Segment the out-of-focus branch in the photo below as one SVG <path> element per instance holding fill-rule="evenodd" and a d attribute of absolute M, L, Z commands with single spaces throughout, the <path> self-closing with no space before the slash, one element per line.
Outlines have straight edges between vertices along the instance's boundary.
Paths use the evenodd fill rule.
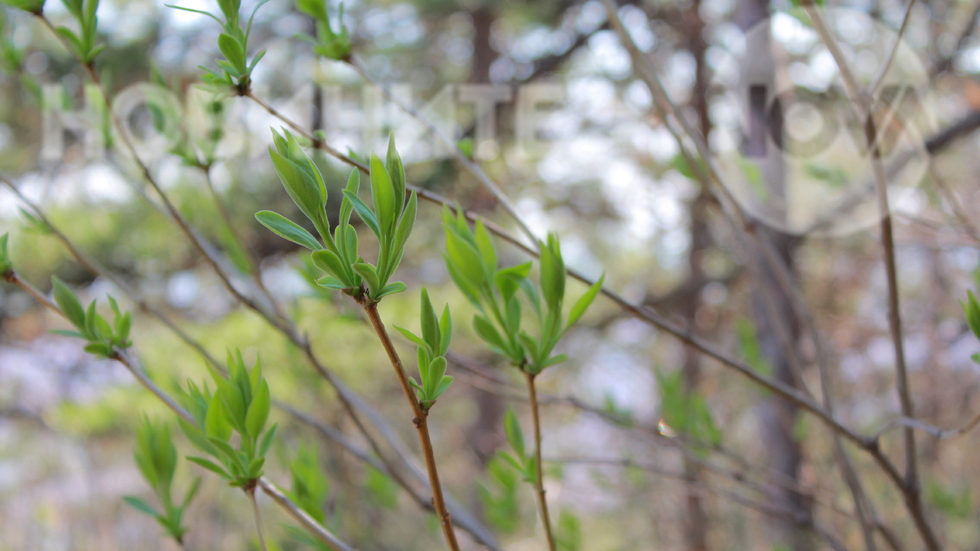
<path fill-rule="evenodd" d="M 802 4 L 815 29 L 835 60 L 850 101 L 862 120 L 874 177 L 878 205 L 888 292 L 889 325 L 895 354 L 897 391 L 904 416 L 914 418 L 914 410 L 904 350 L 893 227 L 887 191 L 887 180 L 880 153 L 877 125 L 866 93 L 862 90 L 853 74 L 836 38 L 827 26 L 818 8 L 809 0 L 804 0 Z M 927 548 L 931 551 L 939 551 L 941 547 L 938 538 L 929 524 L 924 511 L 919 480 L 917 451 L 914 432 L 909 426 L 904 430 L 905 456 L 905 475 L 898 487 L 903 492 L 907 508 Z"/>
<path fill-rule="evenodd" d="M 941 58 L 934 66 L 930 72 L 930 76 L 934 77 L 952 67 L 953 60 L 958 53 L 962 51 L 970 37 L 974 33 L 980 11 L 980 0 L 975 0 L 965 24 L 958 37 L 955 45 L 948 55 Z"/>
<path fill-rule="evenodd" d="M 457 161 L 481 183 L 486 189 L 490 191 L 504 209 L 511 217 L 529 240 L 534 249 L 538 249 L 538 239 L 526 224 L 506 195 L 476 162 L 467 157 L 459 147 L 451 138 L 444 135 L 430 122 L 415 109 L 394 96 L 388 87 L 374 78 L 357 58 L 352 56 L 346 62 L 366 81 L 379 89 L 384 97 L 418 122 L 441 143 L 452 152 Z"/>

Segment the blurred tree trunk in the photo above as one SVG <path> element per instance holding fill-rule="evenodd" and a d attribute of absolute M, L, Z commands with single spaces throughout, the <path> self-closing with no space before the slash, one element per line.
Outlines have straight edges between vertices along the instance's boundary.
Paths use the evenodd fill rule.
<path fill-rule="evenodd" d="M 478 411 L 476 419 L 466 432 L 466 443 L 475 453 L 484 469 L 499 445 L 495 436 L 503 424 L 504 404 L 503 398 L 497 394 L 473 386 L 470 390 Z M 470 13 L 473 27 L 473 51 L 469 83 L 474 84 L 490 84 L 490 67 L 497 56 L 491 45 L 491 30 L 496 16 L 490 5 L 482 5 Z M 486 197 L 487 202 L 492 202 L 492 197 Z"/>
<path fill-rule="evenodd" d="M 797 347 L 799 324 L 792 311 L 791 302 L 766 258 L 760 252 L 758 257 L 750 259 L 758 276 L 752 298 L 752 312 L 761 351 L 777 379 L 795 387 L 800 374 L 793 374 L 789 353 L 798 358 Z M 782 133 L 781 120 L 768 120 L 766 112 L 777 93 L 770 33 L 766 24 L 749 35 L 746 45 L 747 50 L 742 71 L 742 89 L 751 117 L 762 117 L 762 127 L 773 133 Z M 794 429 L 799 412 L 797 407 L 785 399 L 771 396 L 762 407 L 760 423 L 770 468 L 786 476 L 788 480 L 798 481 L 803 458 L 801 448 L 794 436 Z M 769 197 L 785 198 L 785 178 L 780 154 L 767 139 L 767 132 L 745 136 L 744 151 L 764 156 L 762 171 Z M 787 520 L 771 519 L 770 524 L 772 535 L 777 544 L 794 551 L 810 551 L 815 547 L 808 532 L 800 524 Z M 780 261 L 793 271 L 796 242 L 792 237 L 776 229 L 760 225 L 758 235 L 760 239 L 769 241 Z M 768 19 L 770 9 L 769 0 L 744 0 L 738 4 L 735 15 L 736 24 L 745 32 Z M 809 505 L 800 493 L 781 486 L 772 485 L 769 490 L 773 504 L 801 518 L 810 518 Z M 749 90 L 760 85 L 766 93 L 761 110 L 749 99 Z"/>
<path fill-rule="evenodd" d="M 694 283 L 691 289 L 691 294 L 685 302 L 684 314 L 688 326 L 694 334 L 698 333 L 697 316 L 705 283 L 705 277 L 702 262 L 704 253 L 711 245 L 711 240 L 707 209 L 710 199 L 709 191 L 702 187 L 689 208 L 691 243 L 688 258 L 688 279 Z M 704 23 L 699 14 L 701 0 L 695 0 L 685 15 L 684 25 L 688 39 L 688 47 L 696 62 L 695 88 L 691 99 L 698 117 L 700 133 L 707 138 L 711 130 L 707 94 L 709 75 L 705 60 L 706 44 L 703 38 Z M 686 499 L 685 537 L 689 551 L 708 551 L 708 538 L 709 522 L 702 494 L 694 490 L 693 485 L 689 488 Z M 701 375 L 700 354 L 688 346 L 685 350 L 683 369 L 683 379 L 687 393 L 696 393 Z M 685 458 L 685 478 L 693 483 L 698 483 L 703 476 L 698 465 Z"/>

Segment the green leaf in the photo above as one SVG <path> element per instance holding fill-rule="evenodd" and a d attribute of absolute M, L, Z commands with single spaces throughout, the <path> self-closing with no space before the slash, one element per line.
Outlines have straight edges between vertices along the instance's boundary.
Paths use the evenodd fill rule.
<path fill-rule="evenodd" d="M 217 22 L 217 23 L 222 24 L 222 21 L 212 14 L 210 12 L 184 7 L 169 4 L 165 4 L 166 7 L 188 12 L 205 15 L 211 18 Z"/>
<path fill-rule="evenodd" d="M 477 220 L 475 224 L 475 233 L 474 235 L 478 251 L 480 252 L 483 267 L 486 273 L 488 278 L 492 277 L 497 268 L 497 256 L 494 245 L 486 228 L 482 220 Z"/>
<path fill-rule="evenodd" d="M 468 287 L 478 290 L 482 288 L 484 277 L 480 254 L 475 247 L 461 238 L 453 232 L 449 231 L 446 235 L 446 252 L 452 268 L 458 276 L 462 277 Z"/>
<path fill-rule="evenodd" d="M 435 390 L 445 374 L 447 369 L 447 363 L 445 357 L 435 357 L 430 363 L 428 370 L 428 379 L 424 381 L 426 393 L 431 397 L 435 394 Z"/>
<path fill-rule="evenodd" d="M 187 457 L 186 459 L 208 470 L 217 474 L 225 479 L 231 480 L 232 478 L 226 471 L 211 461 L 198 457 Z"/>
<path fill-rule="evenodd" d="M 428 343 L 431 351 L 437 351 L 441 349 L 440 342 L 440 331 L 434 308 L 430 300 L 427 290 L 424 287 L 421 292 L 421 302 L 420 315 L 422 335 L 426 343 Z"/>
<path fill-rule="evenodd" d="M 67 337 L 78 338 L 85 339 L 85 336 L 77 331 L 69 330 L 53 329 L 55 330 L 51 330 L 51 333 Z"/>
<path fill-rule="evenodd" d="M 297 0 L 297 8 L 302 12 L 310 16 L 316 20 L 325 20 L 327 16 L 326 8 L 324 0 Z"/>
<path fill-rule="evenodd" d="M 227 466 L 232 467 L 233 472 L 237 472 L 235 468 L 237 464 L 240 467 L 240 457 L 231 445 L 216 438 L 209 438 L 209 440 L 218 452 L 217 456 Z"/>
<path fill-rule="evenodd" d="M 968 324 L 976 337 L 980 338 L 980 305 L 972 291 L 968 291 L 968 298 L 966 303 L 961 302 L 962 307 Z"/>
<path fill-rule="evenodd" d="M 269 415 L 271 402 L 270 395 L 269 386 L 267 382 L 263 380 L 258 386 L 258 390 L 249 407 L 245 422 L 248 433 L 251 437 L 257 439 L 263 428 Z"/>
<path fill-rule="evenodd" d="M 525 444 L 523 435 L 518 418 L 512 408 L 508 408 L 504 421 L 505 434 L 508 442 L 521 459 L 525 458 Z"/>
<path fill-rule="evenodd" d="M 201 430 L 182 419 L 178 419 L 178 423 L 182 431 L 195 448 L 205 453 L 213 454 L 214 448 L 210 443 L 205 435 Z"/>
<path fill-rule="evenodd" d="M 443 313 L 440 319 L 440 341 L 441 349 L 433 352 L 439 355 L 444 356 L 448 351 L 452 336 L 452 320 L 448 304 L 444 308 Z"/>
<path fill-rule="evenodd" d="M 148 515 L 154 517 L 160 516 L 160 514 L 144 501 L 134 496 L 123 496 L 123 501 L 135 509 Z"/>
<path fill-rule="evenodd" d="M 348 286 L 333 276 L 327 275 L 315 280 L 316 284 L 323 287 L 334 290 L 343 290 L 348 289 Z"/>
<path fill-rule="evenodd" d="M 523 264 L 502 269 L 496 272 L 494 276 L 494 284 L 500 292 L 505 301 L 508 301 L 516 292 L 520 285 L 527 277 L 532 267 L 532 263 L 528 262 Z"/>
<path fill-rule="evenodd" d="M 200 477 L 195 477 L 181 505 L 182 509 L 188 507 L 196 495 L 200 488 L 202 480 Z"/>
<path fill-rule="evenodd" d="M 219 49 L 231 65 L 235 68 L 239 75 L 245 74 L 247 70 L 245 54 L 241 44 L 233 37 L 225 33 L 219 34 L 218 43 Z"/>
<path fill-rule="evenodd" d="M 584 295 L 579 298 L 570 310 L 566 327 L 566 330 L 579 320 L 594 300 L 601 290 L 604 280 L 604 273 L 596 283 L 591 286 Z"/>
<path fill-rule="evenodd" d="M 386 170 L 391 180 L 395 204 L 395 214 L 400 214 L 405 203 L 406 187 L 406 178 L 403 164 L 395 145 L 395 140 L 394 133 L 390 133 L 385 164 Z"/>
<path fill-rule="evenodd" d="M 430 351 L 429 346 L 423 339 L 417 336 L 410 331 L 404 328 L 397 325 L 393 325 L 404 337 L 413 343 Z"/>
<path fill-rule="evenodd" d="M 87 353 L 95 355 L 99 357 L 108 357 L 111 355 L 112 351 L 110 346 L 106 344 L 102 343 L 90 343 L 83 348 Z"/>
<path fill-rule="evenodd" d="M 368 206 L 352 191 L 345 189 L 343 193 L 359 216 L 377 237 L 381 240 L 381 230 L 377 218 Z"/>
<path fill-rule="evenodd" d="M 324 240 L 332 240 L 326 225 L 326 215 L 323 209 L 326 198 L 319 182 L 319 177 L 312 162 L 298 146 L 292 147 L 292 142 L 288 142 L 290 151 L 298 148 L 303 164 L 286 157 L 270 148 L 269 153 L 281 182 L 289 195 L 305 216 L 313 222 Z"/>
<path fill-rule="evenodd" d="M 277 213 L 265 210 L 255 214 L 255 218 L 264 226 L 281 237 L 313 251 L 317 251 L 323 249 L 318 240 L 306 230 L 294 222 Z"/>
<path fill-rule="evenodd" d="M 482 306 L 480 302 L 480 290 L 478 286 L 474 286 L 471 282 L 461 275 L 448 254 L 444 254 L 447 270 L 457 287 L 463 294 L 473 305 L 482 310 Z"/>
<path fill-rule="evenodd" d="M 261 442 L 259 446 L 257 455 L 261 456 L 265 456 L 272 442 L 277 431 L 278 425 L 274 424 L 266 433 Z"/>
<path fill-rule="evenodd" d="M 12 269 L 12 262 L 9 257 L 8 248 L 8 234 L 3 234 L 0 238 L 0 274 L 3 274 Z"/>
<path fill-rule="evenodd" d="M 372 199 L 375 213 L 385 241 L 391 236 L 396 221 L 395 200 L 394 189 L 390 176 L 378 157 L 372 153 L 370 164 L 370 171 Z"/>
<path fill-rule="evenodd" d="M 506 324 L 506 332 L 512 335 L 516 334 L 520 331 L 521 319 L 521 311 L 520 302 L 516 297 L 511 297 L 511 299 L 507 301 L 506 308 L 506 316 L 505 320 Z"/>
<path fill-rule="evenodd" d="M 349 222 L 353 209 L 351 202 L 345 197 L 341 204 L 338 227 L 346 227 Z M 355 168 L 352 171 L 348 179 L 348 183 L 344 191 L 348 191 L 355 195 L 358 193 L 360 182 L 360 174 L 359 169 Z"/>
<path fill-rule="evenodd" d="M 389 295 L 398 293 L 403 292 L 407 289 L 407 285 L 402 282 L 394 282 L 387 285 L 379 292 L 372 298 L 376 299 L 376 300 Z"/>
<path fill-rule="evenodd" d="M 262 468 L 265 462 L 265 458 L 260 456 L 252 459 L 249 463 L 247 470 L 248 478 L 255 479 L 262 477 Z"/>
<path fill-rule="evenodd" d="M 473 322 L 474 328 L 479 336 L 492 347 L 496 349 L 501 353 L 509 356 L 509 348 L 505 343 L 503 339 L 495 327 L 484 317 L 480 315 L 475 315 Z"/>
<path fill-rule="evenodd" d="M 217 412 L 222 412 L 222 417 L 241 433 L 246 432 L 244 426 L 247 398 L 244 394 L 247 386 L 247 381 L 243 384 L 234 377 L 235 373 L 232 371 L 232 381 L 226 381 L 220 378 L 217 382 L 219 388 L 209 409 L 209 415 L 212 407 Z M 220 407 L 214 407 L 216 402 L 224 405 L 224 408 Z"/>
<path fill-rule="evenodd" d="M 226 441 L 231 437 L 232 427 L 228 420 L 224 403 L 219 394 L 214 394 L 208 408 L 205 423 L 205 433 L 208 437 Z"/>
<path fill-rule="evenodd" d="M 417 194 L 413 191 L 403 214 L 399 221 L 395 232 L 392 247 L 399 259 L 405 245 L 413 230 L 417 215 Z M 391 274 L 397 266 L 394 262 L 391 269 Z"/>
<path fill-rule="evenodd" d="M 543 369 L 563 362 L 567 360 L 567 356 L 564 354 L 560 354 L 550 358 L 544 362 L 539 366 L 542 371 Z"/>
<path fill-rule="evenodd" d="M 555 532 L 556 546 L 562 551 L 580 551 L 582 548 L 582 539 L 580 523 L 577 517 L 573 514 L 566 510 L 561 510 L 559 516 Z"/>
<path fill-rule="evenodd" d="M 44 0 L 2 0 L 2 4 L 15 9 L 19 9 L 31 13 L 41 13 L 43 9 Z"/>
<path fill-rule="evenodd" d="M 322 249 L 313 252 L 311 257 L 315 265 L 323 271 L 332 275 L 342 281 L 347 280 L 347 271 L 344 265 L 336 254 L 328 250 Z"/>
<path fill-rule="evenodd" d="M 375 267 L 367 263 L 360 262 L 352 265 L 352 269 L 365 280 L 373 296 L 380 292 L 380 281 Z"/>
<path fill-rule="evenodd" d="M 55 301 L 69 322 L 84 333 L 85 327 L 85 313 L 83 308 L 74 293 L 57 277 L 53 275 L 52 279 L 53 285 L 53 294 Z"/>
<path fill-rule="evenodd" d="M 565 282 L 567 277 L 557 238 L 554 234 L 549 234 L 546 246 L 541 248 L 540 263 L 540 277 L 542 294 L 550 310 L 559 311 L 564 294 Z"/>
<path fill-rule="evenodd" d="M 453 376 L 444 376 L 441 381 L 436 387 L 435 392 L 431 395 L 431 399 L 435 400 L 449 388 L 454 380 Z"/>

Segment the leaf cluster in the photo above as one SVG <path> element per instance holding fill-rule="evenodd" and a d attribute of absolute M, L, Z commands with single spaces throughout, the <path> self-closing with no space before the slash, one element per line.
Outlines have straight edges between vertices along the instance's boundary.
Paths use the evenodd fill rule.
<path fill-rule="evenodd" d="M 122 313 L 113 297 L 108 297 L 114 316 L 113 325 L 97 312 L 95 299 L 90 303 L 87 309 L 83 307 L 75 294 L 58 277 L 53 277 L 53 294 L 55 301 L 69 322 L 74 326 L 77 330 L 53 330 L 54 333 L 70 337 L 79 338 L 89 341 L 84 350 L 101 358 L 112 358 L 119 349 L 126 349 L 133 345 L 129 338 L 132 322 L 132 315 L 128 312 Z"/>
<path fill-rule="evenodd" d="M 453 382 L 453 377 L 446 375 L 447 363 L 445 356 L 448 350 L 452 334 L 452 321 L 448 305 L 444 307 L 441 317 L 437 318 L 435 310 L 429 298 L 427 290 L 423 288 L 421 294 L 421 337 L 406 329 L 395 325 L 396 329 L 406 338 L 417 345 L 417 359 L 421 383 L 410 377 L 409 382 L 416 390 L 422 411 L 428 411 Z"/>
<path fill-rule="evenodd" d="M 560 512 L 557 524 L 555 528 L 555 536 L 557 548 L 563 551 L 580 551 L 582 548 L 582 533 L 581 524 L 577 516 L 573 513 L 564 509 Z"/>
<path fill-rule="evenodd" d="M 292 481 L 291 491 L 288 492 L 289 497 L 304 511 L 321 524 L 325 523 L 326 515 L 323 508 L 329 496 L 330 484 L 320 465 L 315 446 L 311 445 L 301 445 L 296 457 L 289 465 Z"/>
<path fill-rule="evenodd" d="M 263 0 L 258 3 L 250 15 L 244 28 L 240 25 L 240 14 L 241 0 L 218 0 L 222 18 L 206 11 L 167 4 L 167 7 L 205 15 L 222 25 L 223 32 L 218 36 L 218 48 L 224 58 L 215 62 L 222 71 L 220 73 L 204 67 L 199 67 L 206 72 L 202 77 L 204 88 L 219 94 L 226 94 L 233 89 L 239 96 L 249 93 L 251 82 L 251 75 L 255 67 L 265 54 L 266 50 L 261 50 L 248 62 L 248 41 L 256 13 L 268 0 Z"/>
<path fill-rule="evenodd" d="M 973 510 L 972 499 L 969 490 L 965 487 L 959 487 L 947 490 L 939 483 L 935 481 L 931 481 L 926 485 L 925 492 L 925 497 L 934 507 L 951 517 L 964 520 L 969 519 Z"/>
<path fill-rule="evenodd" d="M 446 262 L 449 273 L 457 286 L 479 312 L 474 318 L 474 327 L 478 335 L 496 352 L 506 357 L 515 365 L 533 376 L 567 358 L 564 354 L 553 355 L 554 349 L 570 327 L 579 320 L 601 289 L 603 278 L 599 279 L 571 308 L 566 319 L 563 314 L 567 275 L 557 236 L 550 235 L 541 250 L 538 286 L 529 277 L 533 262 L 498 269 L 498 256 L 492 240 L 484 224 L 479 219 L 471 230 L 461 210 L 455 215 L 447 208 L 443 209 L 443 222 L 446 238 Z M 538 332 L 534 337 L 523 326 L 523 308 L 520 294 L 525 297 L 537 322 Z"/>
<path fill-rule="evenodd" d="M 370 158 L 372 207 L 359 198 L 360 174 L 356 169 L 350 174 L 341 205 L 338 223 L 332 235 L 326 211 L 327 191 L 322 175 L 314 162 L 305 152 L 296 137 L 287 131 L 284 136 L 274 131 L 275 149 L 270 148 L 270 155 L 281 182 L 294 202 L 313 225 L 319 235 L 319 240 L 298 224 L 275 212 L 259 211 L 255 218 L 270 230 L 284 238 L 311 250 L 313 263 L 327 275 L 316 280 L 318 284 L 329 289 L 339 290 L 356 298 L 374 303 L 387 295 L 404 291 L 408 287 L 402 282 L 389 283 L 403 256 L 404 248 L 414 226 L 417 210 L 417 195 L 413 192 L 406 203 L 406 185 L 404 168 L 391 136 L 385 164 L 375 154 Z M 367 262 L 358 254 L 358 236 L 349 219 L 355 211 L 379 241 L 379 256 L 376 264 Z"/>
<path fill-rule="evenodd" d="M 23 231 L 27 233 L 32 233 L 37 235 L 48 236 L 52 235 L 53 231 L 48 224 L 38 217 L 27 211 L 26 209 L 20 208 L 19 210 L 22 216 L 24 222 Z"/>
<path fill-rule="evenodd" d="M 711 448 L 720 446 L 722 438 L 722 433 L 715 423 L 712 413 L 704 397 L 689 391 L 684 386 L 682 370 L 677 370 L 669 374 L 658 374 L 658 382 L 661 404 L 661 418 L 671 429 L 692 439 L 691 445 L 697 452 L 706 453 Z"/>
<path fill-rule="evenodd" d="M 229 485 L 251 491 L 263 473 L 265 457 L 276 431 L 276 425 L 265 431 L 271 405 L 269 386 L 262 374 L 261 362 L 257 361 L 251 370 L 247 370 L 241 353 L 228 354 L 229 378 L 224 377 L 211 368 L 211 376 L 217 387 L 212 395 L 206 384 L 200 388 L 192 382 L 188 382 L 188 390 L 182 393 L 182 401 L 195 420 L 196 425 L 180 419 L 180 428 L 195 447 L 218 462 L 202 457 L 187 457 L 193 462 L 229 481 Z M 230 444 L 233 433 L 238 435 L 237 449 Z"/>
<path fill-rule="evenodd" d="M 151 95 L 146 98 L 146 106 L 151 115 L 154 129 L 161 134 L 166 136 L 168 143 L 173 144 L 169 152 L 179 158 L 185 166 L 206 169 L 218 161 L 217 149 L 224 136 L 225 112 L 225 97 L 221 94 L 215 94 L 202 102 L 203 115 L 207 122 L 207 128 L 202 137 L 194 135 L 187 129 L 187 118 L 176 102 L 160 101 Z M 151 65 L 150 73 L 153 84 L 163 89 L 170 90 L 170 85 L 157 68 Z"/>
<path fill-rule="evenodd" d="M 15 9 L 22 10 L 35 15 L 42 15 L 45 0 L 0 0 L 0 4 Z"/>
<path fill-rule="evenodd" d="M 977 338 L 980 339 L 980 304 L 972 291 L 968 291 L 968 296 L 966 302 L 960 301 L 961 306 L 964 312 L 965 318 L 970 329 Z M 975 354 L 971 357 L 976 363 L 980 363 L 980 354 Z M 0 264 L 2 264 L 2 256 L 0 256 Z"/>
<path fill-rule="evenodd" d="M 312 17 L 316 24 L 317 36 L 300 35 L 300 38 L 313 44 L 313 51 L 317 54 L 332 60 L 345 60 L 349 58 L 352 47 L 351 41 L 346 27 L 343 23 L 344 5 L 340 3 L 338 19 L 340 31 L 334 32 L 326 6 L 326 0 L 297 0 L 297 8 L 302 12 Z"/>
<path fill-rule="evenodd" d="M 520 481 L 518 475 L 508 462 L 501 457 L 502 454 L 498 454 L 490 460 L 487 466 L 490 484 L 478 484 L 478 494 L 487 520 L 493 528 L 504 534 L 511 534 L 516 530 L 521 519 L 520 508 L 520 501 L 518 497 L 518 488 Z"/>
<path fill-rule="evenodd" d="M 513 409 L 508 409 L 505 415 L 504 422 L 505 435 L 513 453 L 499 451 L 498 456 L 515 469 L 525 482 L 535 484 L 537 480 L 536 459 L 533 453 L 527 449 L 520 423 Z"/>
<path fill-rule="evenodd" d="M 72 51 L 84 65 L 91 65 L 99 54 L 105 49 L 105 44 L 97 44 L 97 28 L 98 22 L 96 13 L 99 5 L 99 0 L 63 0 L 64 5 L 79 25 L 79 32 L 77 33 L 66 27 L 58 27 L 57 31 L 66 41 Z"/>
<path fill-rule="evenodd" d="M 177 463 L 177 451 L 172 439 L 169 427 L 164 423 L 156 424 L 145 418 L 137 430 L 134 458 L 143 477 L 151 488 L 163 507 L 163 512 L 159 512 L 140 498 L 133 496 L 125 496 L 124 501 L 134 508 L 155 518 L 168 534 L 180 544 L 187 530 L 183 525 L 183 515 L 199 489 L 201 481 L 199 477 L 194 480 L 182 501 L 178 504 L 173 501 L 173 479 Z"/>
<path fill-rule="evenodd" d="M 7 22 L 5 13 L 0 10 L 0 69 L 12 73 L 17 73 L 21 71 L 24 59 L 24 52 L 14 44 L 8 35 L 7 28 Z"/>
<path fill-rule="evenodd" d="M 13 265 L 8 252 L 8 244 L 9 234 L 4 233 L 0 238 L 0 276 L 5 275 L 13 269 Z"/>

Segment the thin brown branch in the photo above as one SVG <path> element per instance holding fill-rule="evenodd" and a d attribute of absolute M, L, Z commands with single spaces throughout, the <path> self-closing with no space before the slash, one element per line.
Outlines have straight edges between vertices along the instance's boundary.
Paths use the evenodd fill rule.
<path fill-rule="evenodd" d="M 530 407 L 532 415 L 534 438 L 535 478 L 534 482 L 539 512 L 550 551 L 556 551 L 555 539 L 553 535 L 551 522 L 544 485 L 543 477 L 540 415 L 535 382 L 536 375 L 524 372 L 527 385 Z"/>
<path fill-rule="evenodd" d="M 280 318 L 285 318 L 275 298 L 263 282 L 261 268 L 261 261 L 248 249 L 236 230 L 230 211 L 215 187 L 211 174 L 212 168 L 209 164 L 199 167 L 203 173 L 207 188 L 218 211 L 227 232 L 234 244 L 246 257 L 251 269 L 251 275 L 256 286 L 265 297 L 276 316 Z"/>
<path fill-rule="evenodd" d="M 839 43 L 825 23 L 820 12 L 811 0 L 805 0 L 802 4 L 812 22 L 815 29 L 837 64 L 843 83 L 853 107 L 864 122 L 864 131 L 874 178 L 879 212 L 882 243 L 887 282 L 889 325 L 894 349 L 896 368 L 896 384 L 903 415 L 910 418 L 915 416 L 904 351 L 893 227 L 887 191 L 887 179 L 881 157 L 876 123 L 866 95 L 859 85 L 842 53 Z M 907 508 L 927 548 L 931 551 L 940 551 L 941 544 L 926 518 L 922 501 L 917 464 L 918 460 L 914 432 L 911 427 L 906 427 L 904 432 L 905 464 L 905 476 L 897 484 L 904 496 Z"/>
<path fill-rule="evenodd" d="M 259 541 L 262 551 L 268 551 L 268 550 L 265 540 L 261 517 L 257 502 L 255 495 L 255 489 L 252 488 L 245 491 L 246 495 L 247 495 L 252 507 L 254 520 Z"/>
<path fill-rule="evenodd" d="M 930 77 L 933 78 L 951 67 L 954 57 L 963 50 L 971 36 L 975 30 L 978 18 L 980 15 L 980 0 L 975 0 L 970 10 L 970 15 L 964 20 L 966 21 L 960 33 L 954 46 L 948 55 L 941 58 L 935 65 L 930 72 Z"/>
<path fill-rule="evenodd" d="M 360 302 L 383 346 L 398 379 L 404 393 L 411 406 L 414 416 L 413 423 L 417 430 L 433 496 L 433 505 L 440 521 L 440 525 L 449 548 L 453 551 L 460 551 L 449 509 L 447 508 L 439 476 L 430 434 L 427 423 L 428 411 L 424 410 L 412 389 L 410 385 L 402 363 L 397 353 L 377 310 L 377 302 Z"/>
<path fill-rule="evenodd" d="M 682 474 L 675 473 L 657 466 L 643 463 L 628 459 L 567 458 L 555 458 L 547 461 L 566 464 L 606 465 L 640 469 L 654 474 L 684 482 L 687 487 L 703 494 L 722 497 L 746 508 L 753 510 L 769 517 L 792 521 L 793 523 L 810 530 L 827 541 L 830 546 L 836 550 L 846 550 L 842 543 L 832 534 L 816 525 L 813 519 L 787 508 L 772 503 L 753 500 L 737 493 L 702 482 L 691 481 L 688 477 Z"/>
<path fill-rule="evenodd" d="M 879 70 L 878 74 L 868 89 L 867 94 L 869 97 L 873 97 L 884 81 L 893 63 L 899 49 L 903 43 L 903 38 L 912 14 L 913 9 L 916 4 L 916 0 L 908 0 L 903 20 L 897 33 L 893 47 L 889 50 L 889 54 Z"/>
<path fill-rule="evenodd" d="M 845 511 L 836 505 L 834 495 L 828 491 L 813 487 L 805 487 L 798 481 L 771 467 L 752 462 L 721 447 L 683 435 L 667 436 L 656 426 L 651 426 L 630 420 L 630 424 L 624 424 L 624 419 L 606 410 L 592 405 L 573 395 L 563 396 L 538 393 L 538 405 L 563 405 L 594 416 L 610 425 L 639 436 L 647 437 L 658 443 L 676 450 L 687 460 L 712 474 L 750 489 L 762 496 L 768 496 L 766 488 L 754 482 L 752 477 L 797 493 L 805 498 L 846 516 L 852 516 L 851 511 Z M 459 369 L 459 379 L 478 388 L 501 396 L 508 399 L 529 402 L 528 393 L 519 391 L 519 387 L 505 380 L 488 367 L 457 353 L 450 352 L 446 358 Z M 703 456 L 705 449 L 737 465 L 734 469 L 726 468 L 708 460 Z"/>

